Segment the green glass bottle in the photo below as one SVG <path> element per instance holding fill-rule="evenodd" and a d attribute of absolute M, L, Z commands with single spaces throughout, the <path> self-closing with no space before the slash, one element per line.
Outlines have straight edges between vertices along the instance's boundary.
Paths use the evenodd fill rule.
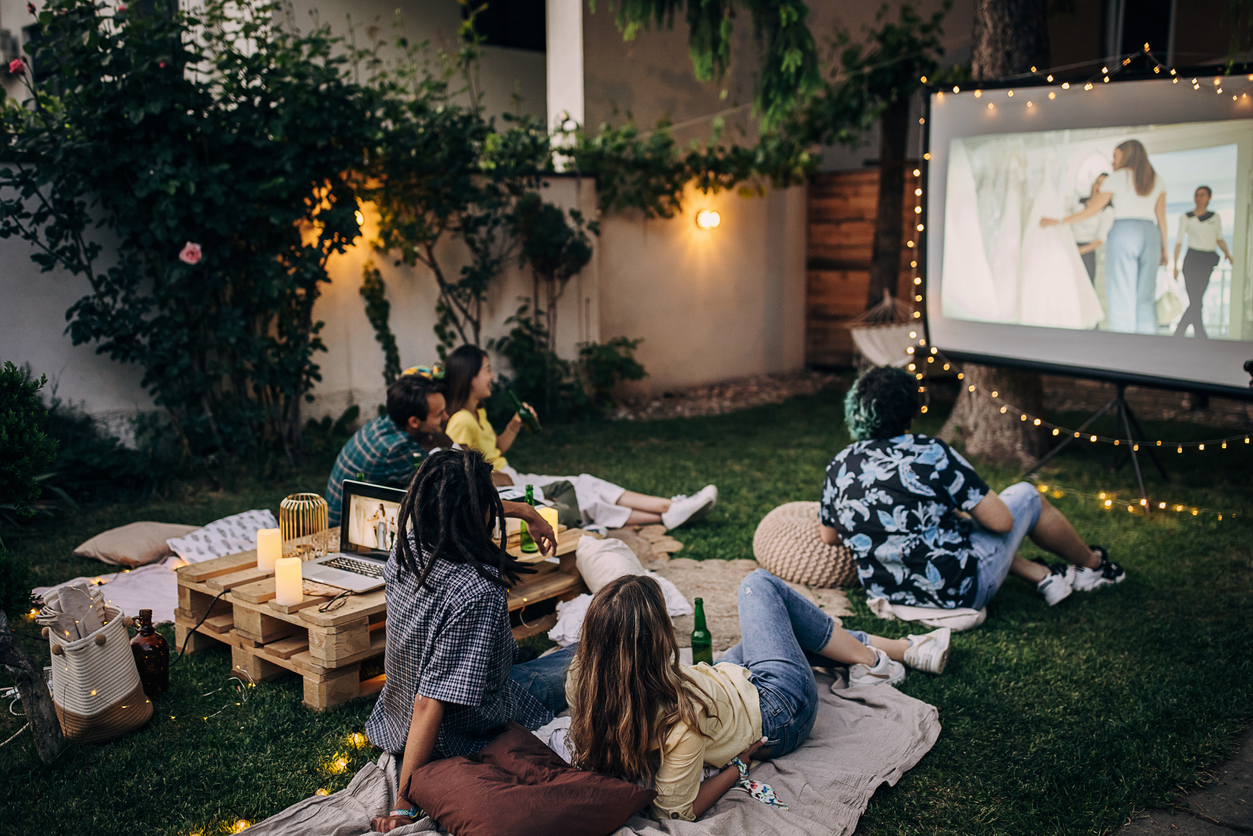
<path fill-rule="evenodd" d="M 509 390 L 508 395 L 515 410 L 521 418 L 524 425 L 531 433 L 538 433 L 541 428 L 539 421 L 531 410 L 525 406 L 514 391 Z"/>
<path fill-rule="evenodd" d="M 693 665 L 704 663 L 713 665 L 712 647 L 712 637 L 707 628 L 703 606 L 703 599 L 698 597 L 694 600 L 695 612 L 695 620 L 694 629 L 691 634 L 691 642 Z"/>
<path fill-rule="evenodd" d="M 527 522 L 521 522 L 520 537 L 520 550 L 525 554 L 533 554 L 538 552 L 538 547 L 528 530 Z M 525 486 L 525 502 L 529 505 L 533 507 L 535 503 L 533 495 L 533 487 L 530 483 Z"/>

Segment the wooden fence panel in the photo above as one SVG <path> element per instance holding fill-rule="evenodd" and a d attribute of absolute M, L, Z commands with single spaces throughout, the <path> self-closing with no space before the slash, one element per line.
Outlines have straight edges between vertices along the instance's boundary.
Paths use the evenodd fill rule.
<path fill-rule="evenodd" d="M 877 169 L 821 173 L 810 182 L 808 194 L 807 292 L 806 315 L 806 362 L 812 366 L 852 366 L 854 346 L 845 323 L 866 309 L 876 213 L 879 175 Z M 910 171 L 906 174 L 900 278 L 897 289 L 898 298 L 911 303 L 914 295 L 912 281 L 913 269 L 909 265 L 918 248 L 909 248 L 905 242 L 918 240 L 916 212 L 918 180 Z"/>

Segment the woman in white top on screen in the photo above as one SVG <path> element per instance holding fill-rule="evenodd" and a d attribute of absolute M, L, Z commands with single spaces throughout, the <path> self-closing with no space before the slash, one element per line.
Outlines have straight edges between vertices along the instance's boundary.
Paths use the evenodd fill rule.
<path fill-rule="evenodd" d="M 1155 299 L 1157 268 L 1167 265 L 1167 238 L 1165 214 L 1166 182 L 1153 168 L 1143 145 L 1137 140 L 1128 140 L 1115 147 L 1113 154 L 1113 172 L 1081 211 L 1061 219 L 1041 218 L 1040 225 L 1044 227 L 1081 222 L 1094 217 L 1107 206 L 1113 206 L 1114 216 L 1105 249 L 1108 330 L 1117 332 L 1156 334 L 1158 329 Z"/>
<path fill-rule="evenodd" d="M 1202 300 L 1214 269 L 1220 260 L 1215 248 L 1221 248 L 1230 263 L 1232 259 L 1223 236 L 1220 216 L 1207 208 L 1212 196 L 1211 187 L 1202 185 L 1197 188 L 1194 195 L 1195 209 L 1181 215 L 1174 254 L 1174 278 L 1178 278 L 1180 271 L 1179 256 L 1184 239 L 1188 240 L 1188 249 L 1182 265 L 1189 306 L 1177 326 L 1175 337 L 1184 337 L 1189 324 L 1193 325 L 1195 338 L 1208 338 L 1202 319 Z"/>
<path fill-rule="evenodd" d="M 1072 228 L 1078 250 L 1090 280 L 1095 286 L 1096 266 L 1096 252 L 1105 242 L 1114 221 L 1113 207 L 1107 206 L 1099 211 L 1094 217 L 1073 223 Z M 1079 199 L 1082 208 L 1098 193 L 1102 184 L 1109 175 L 1103 172 L 1093 182 L 1089 195 Z"/>

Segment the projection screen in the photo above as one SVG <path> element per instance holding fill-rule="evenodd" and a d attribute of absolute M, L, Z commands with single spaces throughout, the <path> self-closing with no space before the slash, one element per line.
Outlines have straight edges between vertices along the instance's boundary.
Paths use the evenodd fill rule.
<path fill-rule="evenodd" d="M 929 100 L 925 212 L 926 313 L 931 343 L 953 357 L 1249 397 L 1249 378 L 1242 365 L 1253 357 L 1253 284 L 1250 280 L 1250 202 L 1253 198 L 1253 77 L 1171 77 L 1084 85 L 933 91 Z"/>

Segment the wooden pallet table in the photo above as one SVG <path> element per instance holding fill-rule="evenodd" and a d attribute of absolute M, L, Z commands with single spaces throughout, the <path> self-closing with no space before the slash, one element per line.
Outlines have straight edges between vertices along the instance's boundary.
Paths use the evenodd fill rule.
<path fill-rule="evenodd" d="M 232 668 L 255 682 L 270 681 L 290 671 L 304 678 L 304 704 L 318 711 L 381 690 L 385 675 L 362 678 L 362 664 L 383 656 L 386 644 L 386 603 L 383 589 L 350 596 L 333 610 L 324 613 L 318 609 L 332 599 L 328 596 L 305 594 L 299 603 L 289 606 L 276 605 L 274 575 L 257 570 L 255 550 L 181 567 L 177 572 L 178 608 L 175 613 L 176 646 L 191 654 L 219 642 L 231 646 Z M 567 600 L 587 591 L 575 567 L 574 551 L 584 532 L 576 529 L 561 532 L 555 563 L 541 556 L 522 556 L 515 546 L 510 548 L 514 556 L 534 564 L 537 574 L 525 576 L 509 593 L 509 611 L 524 616 L 526 608 L 551 600 Z M 556 620 L 555 613 L 528 624 L 522 617 L 513 632 L 518 639 L 549 629 Z"/>

